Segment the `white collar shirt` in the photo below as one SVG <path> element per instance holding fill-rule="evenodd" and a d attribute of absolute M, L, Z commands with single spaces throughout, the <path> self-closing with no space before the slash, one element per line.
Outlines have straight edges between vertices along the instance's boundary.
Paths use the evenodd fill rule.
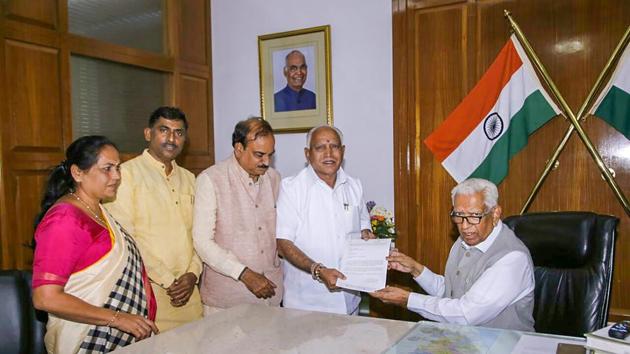
<path fill-rule="evenodd" d="M 436 274 L 426 267 L 420 275 L 414 279 L 429 295 L 411 293 L 408 299 L 407 308 L 430 320 L 467 325 L 479 325 L 495 317 L 506 307 L 517 302 L 532 291 L 535 285 L 533 270 L 529 264 L 529 256 L 519 251 L 512 251 L 505 255 L 485 271 L 482 275 L 462 297 L 457 299 L 443 297 L 445 289 L 445 281 L 444 276 Z M 475 248 L 485 253 L 495 241 L 504 226 L 500 221 L 485 240 L 474 246 L 469 246 L 462 241 L 460 246 L 466 249 Z"/>
<path fill-rule="evenodd" d="M 369 215 L 364 201 L 361 182 L 349 176 L 340 167 L 334 188 L 329 186 L 317 176 L 312 167 L 308 166 L 295 176 L 283 178 L 277 204 L 276 238 L 289 240 L 315 262 L 319 262 L 330 268 L 338 268 L 346 241 L 351 238 L 360 238 L 361 230 L 370 228 Z M 291 308 L 349 314 L 354 312 L 359 304 L 360 298 L 356 292 L 344 291 L 330 292 L 324 285 L 312 279 L 311 275 L 297 268 L 285 260 L 283 263 L 285 291 L 283 301 L 284 307 Z"/>

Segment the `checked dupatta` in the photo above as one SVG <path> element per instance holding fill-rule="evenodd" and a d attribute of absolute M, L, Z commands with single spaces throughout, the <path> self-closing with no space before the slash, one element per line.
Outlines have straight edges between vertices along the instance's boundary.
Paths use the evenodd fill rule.
<path fill-rule="evenodd" d="M 127 313 L 148 316 L 148 308 L 146 295 L 144 288 L 142 274 L 142 262 L 138 248 L 130 235 L 116 222 L 116 225 L 124 236 L 126 242 L 128 253 L 128 262 L 124 269 L 120 278 L 116 283 L 114 289 L 110 292 L 109 297 L 103 307 Z M 91 326 L 87 335 L 80 346 L 79 353 L 103 353 L 111 351 L 119 347 L 127 345 L 134 341 L 134 337 L 115 328 L 104 326 Z"/>

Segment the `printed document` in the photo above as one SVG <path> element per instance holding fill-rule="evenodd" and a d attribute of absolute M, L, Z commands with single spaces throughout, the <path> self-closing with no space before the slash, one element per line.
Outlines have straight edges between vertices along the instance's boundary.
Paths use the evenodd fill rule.
<path fill-rule="evenodd" d="M 373 239 L 369 240 L 355 239 L 348 240 L 341 261 L 339 271 L 346 276 L 346 280 L 338 279 L 336 284 L 338 287 L 366 292 L 372 292 L 384 288 L 386 284 L 387 266 L 387 262 L 386 258 L 389 254 L 391 241 L 390 239 Z"/>

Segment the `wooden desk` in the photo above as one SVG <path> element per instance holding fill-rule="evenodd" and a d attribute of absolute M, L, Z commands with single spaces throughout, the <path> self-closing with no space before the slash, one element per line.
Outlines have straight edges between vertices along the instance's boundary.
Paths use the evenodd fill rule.
<path fill-rule="evenodd" d="M 341 315 L 277 308 L 260 305 L 242 305 L 212 315 L 126 347 L 119 349 L 115 353 L 217 353 L 239 354 L 245 353 L 380 353 L 391 346 L 414 326 L 415 322 L 398 321 L 365 317 Z"/>

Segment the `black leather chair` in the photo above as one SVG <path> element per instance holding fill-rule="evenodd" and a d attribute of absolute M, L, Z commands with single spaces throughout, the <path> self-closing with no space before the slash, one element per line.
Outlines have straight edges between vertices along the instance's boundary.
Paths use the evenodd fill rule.
<path fill-rule="evenodd" d="M 45 353 L 43 338 L 44 337 L 46 317 L 45 313 L 35 310 L 32 305 L 31 294 L 31 273 L 27 271 L 9 270 L 0 270 L 0 353 L 34 353 L 34 354 Z"/>
<path fill-rule="evenodd" d="M 46 330 L 46 324 L 48 319 L 48 315 L 46 312 L 37 310 L 32 306 L 32 273 L 29 271 L 22 271 L 28 290 L 28 297 L 29 301 L 28 304 L 30 332 L 29 353 L 36 354 L 45 354 L 46 352 L 44 341 L 44 338 Z"/>
<path fill-rule="evenodd" d="M 535 328 L 537 332 L 575 336 L 579 336 L 605 326 L 608 315 L 612 277 L 617 218 L 612 216 L 600 215 L 589 212 L 546 212 L 507 217 L 504 221 L 524 243 L 530 251 L 535 268 L 535 303 L 534 310 Z"/>

